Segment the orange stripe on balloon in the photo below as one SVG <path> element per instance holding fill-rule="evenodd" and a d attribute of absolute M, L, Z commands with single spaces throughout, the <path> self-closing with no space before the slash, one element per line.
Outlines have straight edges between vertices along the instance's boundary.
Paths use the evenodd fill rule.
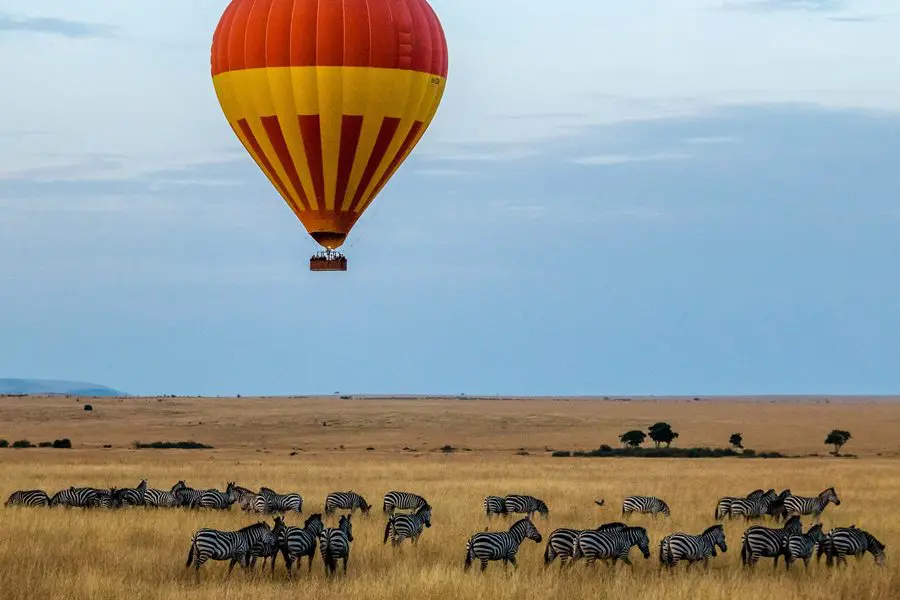
<path fill-rule="evenodd" d="M 341 135 L 338 160 L 337 183 L 335 197 L 335 210 L 342 210 L 344 203 L 346 192 L 355 158 L 363 122 L 363 117 L 356 115 L 342 115 Z"/>
<path fill-rule="evenodd" d="M 298 119 L 307 159 L 307 165 L 309 169 L 318 206 L 325 206 L 323 153 L 322 149 L 320 115 L 298 115 Z"/>
<path fill-rule="evenodd" d="M 288 192 L 286 187 L 269 160 L 263 151 L 250 126 L 246 119 L 241 119 L 236 123 L 247 140 L 254 154 L 258 159 L 263 169 L 273 183 L 283 196 L 286 201 L 290 201 L 291 196 Z"/>
<path fill-rule="evenodd" d="M 353 200 L 348 210 L 356 210 L 360 204 L 364 194 L 370 183 L 376 171 L 386 154 L 400 121 L 399 118 L 388 117 L 383 119 L 379 132 L 353 199 Z"/>
<path fill-rule="evenodd" d="M 260 118 L 278 159 L 297 193 L 300 202 L 305 210 L 309 210 L 311 207 L 308 199 L 304 191 L 289 148 L 283 134 L 280 122 L 277 116 L 268 116 Z"/>

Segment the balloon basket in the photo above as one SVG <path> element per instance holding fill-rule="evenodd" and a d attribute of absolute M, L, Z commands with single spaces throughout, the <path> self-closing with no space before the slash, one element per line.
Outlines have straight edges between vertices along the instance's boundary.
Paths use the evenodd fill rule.
<path fill-rule="evenodd" d="M 332 251 L 318 253 L 310 258 L 310 271 L 347 271 L 347 261 L 346 257 L 339 253 Z"/>

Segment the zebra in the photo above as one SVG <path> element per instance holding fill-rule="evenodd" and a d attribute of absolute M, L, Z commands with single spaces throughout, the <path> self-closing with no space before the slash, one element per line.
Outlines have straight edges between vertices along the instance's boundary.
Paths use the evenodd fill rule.
<path fill-rule="evenodd" d="M 731 505 L 733 501 L 738 500 L 750 499 L 751 500 L 762 496 L 765 492 L 761 489 L 757 489 L 742 498 L 740 497 L 723 497 L 718 500 L 714 514 L 714 519 L 719 520 L 726 517 L 731 517 Z"/>
<path fill-rule="evenodd" d="M 337 559 L 343 559 L 343 571 L 346 576 L 351 543 L 354 539 L 352 534 L 351 513 L 347 515 L 341 515 L 338 528 L 324 528 L 319 534 L 319 548 L 327 574 L 334 575 L 337 570 Z"/>
<path fill-rule="evenodd" d="M 534 524 L 527 517 L 519 520 L 512 524 L 507 532 L 480 532 L 471 536 L 467 542 L 464 571 L 470 570 L 474 558 L 480 560 L 482 573 L 486 568 L 489 561 L 503 560 L 505 568 L 510 563 L 517 569 L 516 557 L 520 544 L 526 539 L 530 539 L 538 543 L 542 542 L 542 537 Z"/>
<path fill-rule="evenodd" d="M 172 491 L 175 495 L 178 506 L 184 507 L 195 508 L 199 501 L 200 497 L 204 492 L 204 490 L 200 490 L 189 487 L 183 481 L 179 481 L 173 486 Z"/>
<path fill-rule="evenodd" d="M 95 506 L 102 508 L 113 509 L 121 508 L 124 504 L 122 499 L 121 490 L 115 488 L 111 488 L 107 490 L 99 489 L 95 489 L 96 495 Z"/>
<path fill-rule="evenodd" d="M 777 567 L 778 558 L 781 554 L 783 539 L 788 535 L 802 533 L 802 524 L 799 516 L 792 516 L 786 522 L 783 528 L 775 529 L 762 526 L 753 526 L 747 529 L 742 536 L 741 543 L 741 555 L 742 565 L 754 567 L 760 557 L 774 557 L 773 569 Z"/>
<path fill-rule="evenodd" d="M 782 491 L 768 506 L 765 513 L 773 517 L 775 521 L 779 521 L 787 519 L 788 515 L 786 514 L 785 499 L 793 494 L 789 488 Z"/>
<path fill-rule="evenodd" d="M 652 514 L 655 518 L 659 513 L 663 513 L 667 517 L 671 517 L 671 512 L 669 507 L 665 501 L 656 497 L 644 496 L 629 496 L 623 500 L 622 515 L 624 517 L 634 512 L 646 514 Z"/>
<path fill-rule="evenodd" d="M 280 533 L 279 545 L 290 576 L 292 566 L 296 560 L 299 568 L 299 560 L 304 556 L 308 557 L 310 573 L 319 535 L 325 529 L 321 514 L 317 513 L 307 518 L 303 527 L 286 526 Z"/>
<path fill-rule="evenodd" d="M 730 508 L 729 515 L 732 519 L 738 516 L 743 516 L 745 521 L 760 517 L 768 512 L 770 506 L 778 497 L 773 489 L 769 489 L 767 492 L 755 498 L 736 499 L 732 501 Z"/>
<path fill-rule="evenodd" d="M 199 529 L 191 536 L 191 544 L 185 567 L 190 567 L 193 562 L 198 578 L 200 566 L 208 560 L 231 560 L 227 574 L 230 575 L 235 564 L 240 561 L 245 568 L 249 565 L 251 546 L 272 530 L 267 522 L 258 522 L 235 531 L 224 531 L 206 528 Z"/>
<path fill-rule="evenodd" d="M 816 547 L 824 541 L 825 537 L 822 531 L 822 527 L 821 523 L 816 523 L 808 530 L 806 534 L 789 534 L 784 537 L 782 541 L 782 553 L 785 558 L 785 564 L 786 570 L 789 570 L 794 561 L 799 558 L 803 560 L 805 568 L 808 568 L 810 559 Z"/>
<path fill-rule="evenodd" d="M 241 508 L 246 512 L 265 513 L 275 512 L 269 498 L 264 495 L 258 494 L 250 499 L 244 499 L 241 503 Z"/>
<path fill-rule="evenodd" d="M 325 500 L 325 515 L 331 515 L 338 509 L 350 510 L 352 515 L 353 510 L 360 509 L 363 515 L 367 515 L 371 507 L 362 496 L 352 491 L 344 492 L 332 492 L 328 494 Z"/>
<path fill-rule="evenodd" d="M 99 495 L 96 489 L 90 488 L 76 488 L 71 486 L 67 489 L 61 490 L 57 492 L 51 497 L 49 505 L 54 506 L 61 505 L 69 507 L 77 507 L 90 508 L 99 505 Z"/>
<path fill-rule="evenodd" d="M 384 495 L 383 504 L 383 512 L 389 515 L 393 515 L 396 509 L 407 509 L 416 510 L 428 504 L 424 497 L 410 492 L 391 491 Z"/>
<path fill-rule="evenodd" d="M 503 497 L 490 495 L 485 497 L 483 502 L 485 514 L 489 518 L 495 514 L 497 515 L 508 516 Z"/>
<path fill-rule="evenodd" d="M 515 513 L 526 514 L 530 520 L 536 511 L 544 518 L 548 518 L 549 514 L 549 509 L 543 500 L 527 495 L 510 494 L 504 498 L 504 506 L 507 513 Z"/>
<path fill-rule="evenodd" d="M 118 499 L 122 506 L 144 506 L 144 497 L 147 487 L 147 482 L 144 478 L 136 488 L 120 488 L 117 492 Z"/>
<path fill-rule="evenodd" d="M 413 514 L 391 514 L 388 519 L 384 532 L 383 545 L 390 538 L 394 547 L 399 546 L 405 538 L 409 538 L 414 545 L 418 543 L 418 539 L 424 528 L 431 528 L 431 506 L 426 503 L 418 508 Z"/>
<path fill-rule="evenodd" d="M 831 501 L 838 507 L 841 502 L 833 486 L 831 487 L 819 493 L 816 497 L 808 497 L 789 495 L 784 499 L 784 510 L 786 516 L 797 515 L 805 516 L 813 514 L 815 522 L 819 522 L 821 514 Z"/>
<path fill-rule="evenodd" d="M 846 555 L 855 555 L 859 561 L 866 552 L 872 553 L 876 566 L 885 567 L 885 550 L 886 546 L 867 531 L 852 526 L 847 528 L 841 527 L 832 529 L 825 537 L 825 541 L 820 544 L 817 556 L 817 562 L 823 552 L 827 556 L 826 565 L 831 567 L 835 558 L 838 565 L 846 564 Z"/>
<path fill-rule="evenodd" d="M 154 507 L 166 507 L 166 508 L 178 506 L 180 503 L 175 491 L 184 487 L 184 481 L 179 481 L 168 491 L 149 488 L 144 490 L 143 502 L 145 506 Z"/>
<path fill-rule="evenodd" d="M 717 555 L 716 550 L 717 546 L 723 553 L 727 552 L 727 547 L 723 525 L 719 524 L 709 527 L 699 535 L 691 535 L 679 532 L 668 535 L 660 541 L 660 562 L 662 566 L 669 568 L 675 568 L 680 560 L 688 560 L 688 570 L 695 562 L 702 561 L 707 569 L 709 565 L 709 558 Z"/>
<path fill-rule="evenodd" d="M 567 561 L 572 557 L 575 540 L 580 532 L 588 530 L 580 530 L 569 528 L 558 528 L 552 532 L 548 537 L 544 557 L 545 568 L 558 557 L 560 558 L 560 569 L 567 565 Z M 627 527 L 624 523 L 617 522 L 600 525 L 595 531 L 602 531 L 623 529 Z"/>
<path fill-rule="evenodd" d="M 50 497 L 45 491 L 37 489 L 31 490 L 21 490 L 13 492 L 4 504 L 5 507 L 12 506 L 26 506 L 30 507 L 43 506 L 50 506 Z"/>
<path fill-rule="evenodd" d="M 237 499 L 237 495 L 234 482 L 228 482 L 226 490 L 224 493 L 214 489 L 202 492 L 196 504 L 201 508 L 208 508 L 222 510 L 228 510 Z"/>
<path fill-rule="evenodd" d="M 254 495 L 254 499 L 260 496 L 266 497 L 269 512 L 280 512 L 284 513 L 293 511 L 298 513 L 302 513 L 302 506 L 303 500 L 300 494 L 296 493 L 280 494 L 266 487 L 261 487 L 259 493 Z"/>
<path fill-rule="evenodd" d="M 597 559 L 612 559 L 612 566 L 620 559 L 633 568 L 628 555 L 632 546 L 637 545 L 645 559 L 650 558 L 649 539 L 646 528 L 640 527 L 625 527 L 616 529 L 610 529 L 602 531 L 593 531 L 589 530 L 579 533 L 573 545 L 572 560 L 578 560 L 584 556 L 589 566 L 594 564 Z"/>
<path fill-rule="evenodd" d="M 264 532 L 261 537 L 252 543 L 250 549 L 250 567 L 254 568 L 257 558 L 263 557 L 263 568 L 267 560 L 271 557 L 271 569 L 274 573 L 275 564 L 280 546 L 280 538 L 286 527 L 281 516 L 274 517 L 274 527 L 268 532 Z"/>

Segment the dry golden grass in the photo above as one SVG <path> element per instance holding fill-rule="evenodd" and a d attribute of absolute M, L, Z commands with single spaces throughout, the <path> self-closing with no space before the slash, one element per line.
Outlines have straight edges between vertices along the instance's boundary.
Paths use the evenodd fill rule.
<path fill-rule="evenodd" d="M 112 512 L 71 509 L 1 509 L 0 519 L 0 597 L 5 599 L 146 599 L 280 598 L 301 594 L 314 598 L 336 590 L 345 598 L 383 599 L 400 597 L 489 599 L 566 597 L 708 599 L 750 597 L 831 598 L 900 598 L 900 582 L 893 553 L 900 538 L 900 517 L 893 508 L 900 497 L 900 462 L 881 456 L 896 453 L 897 405 L 796 405 L 697 403 L 478 402 L 226 400 L 217 404 L 209 400 L 96 401 L 94 416 L 72 410 L 72 399 L 0 399 L 0 438 L 37 440 L 71 437 L 76 450 L 0 450 L 1 494 L 34 486 L 52 491 L 68 485 L 133 486 L 142 478 L 163 489 L 182 478 L 195 487 L 223 487 L 228 479 L 253 489 L 263 484 L 304 494 L 304 515 L 287 518 L 293 525 L 320 508 L 328 491 L 353 488 L 377 507 L 367 519 L 355 514 L 349 576 L 326 581 L 318 554 L 311 573 L 287 580 L 281 560 L 274 573 L 236 571 L 226 580 L 227 563 L 204 564 L 199 584 L 185 564 L 191 533 L 202 525 L 234 530 L 255 520 L 235 508 L 226 513 L 135 508 Z M 872 531 L 887 545 L 887 567 L 878 570 L 870 557 L 843 570 L 827 570 L 823 564 L 772 573 L 771 561 L 762 562 L 752 574 L 741 568 L 738 545 L 743 523 L 726 524 L 729 551 L 713 560 L 709 571 L 659 573 L 656 544 L 664 534 L 677 530 L 696 533 L 711 524 L 716 498 L 761 487 L 790 488 L 796 493 L 813 494 L 834 484 L 843 502 L 825 510 L 825 527 L 855 523 Z M 659 494 L 672 505 L 672 519 L 633 518 L 648 527 L 654 554 L 646 561 L 633 549 L 634 571 L 620 565 L 613 573 L 599 563 L 592 571 L 581 565 L 564 573 L 542 567 L 543 543 L 524 542 L 516 573 L 504 573 L 500 563 L 491 563 L 486 574 L 462 572 L 466 538 L 487 527 L 497 531 L 510 523 L 484 517 L 480 503 L 486 494 L 532 493 L 546 500 L 552 510 L 550 520 L 535 519 L 543 536 L 559 526 L 589 527 L 620 518 L 621 499 L 628 494 Z M 849 428 L 855 435 L 848 449 L 866 457 L 854 461 L 818 458 L 770 460 L 553 459 L 543 452 L 544 446 L 587 448 L 614 441 L 612 433 L 666 419 L 682 432 L 681 445 L 718 444 L 732 431 L 741 430 L 753 447 L 799 453 L 824 451 L 822 429 Z M 407 489 L 425 495 L 434 506 L 434 527 L 426 530 L 417 549 L 405 543 L 401 552 L 381 544 L 385 519 L 380 512 L 382 494 L 391 489 Z M 195 439 L 217 446 L 213 451 L 126 450 L 131 440 Z M 446 455 L 431 451 L 446 443 L 474 450 Z M 514 456 L 514 448 L 532 448 L 532 456 Z M 594 506 L 594 498 L 606 498 L 606 507 Z M 400 451 L 406 445 L 421 449 L 416 453 Z M 346 451 L 328 451 L 343 442 Z M 323 417 L 335 425 L 322 428 Z M 289 457 L 292 447 L 305 450 Z"/>

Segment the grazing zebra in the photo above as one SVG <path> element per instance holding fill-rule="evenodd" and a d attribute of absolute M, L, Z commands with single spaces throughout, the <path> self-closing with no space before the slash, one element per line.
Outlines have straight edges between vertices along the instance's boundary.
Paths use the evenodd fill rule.
<path fill-rule="evenodd" d="M 699 535 L 691 535 L 679 532 L 668 535 L 660 542 L 660 563 L 667 568 L 674 568 L 680 560 L 688 560 L 688 570 L 695 562 L 703 561 L 705 567 L 709 567 L 709 558 L 717 555 L 716 546 L 724 553 L 727 549 L 724 529 L 721 523 L 710 527 Z"/>
<path fill-rule="evenodd" d="M 544 501 L 529 495 L 510 494 L 504 498 L 504 506 L 507 513 L 515 513 L 526 514 L 529 519 L 533 518 L 535 512 L 539 513 L 543 518 L 548 518 L 549 514 L 549 510 Z"/>
<path fill-rule="evenodd" d="M 292 512 L 302 513 L 302 506 L 303 500 L 300 494 L 296 493 L 280 494 L 266 487 L 261 487 L 259 493 L 253 497 L 256 498 L 262 496 L 267 500 L 267 512 L 280 512 L 284 513 L 294 511 Z"/>
<path fill-rule="evenodd" d="M 718 500 L 716 507 L 714 517 L 717 521 L 726 517 L 731 517 L 731 505 L 733 501 L 738 500 L 750 499 L 751 500 L 762 496 L 765 492 L 761 489 L 757 489 L 742 498 L 740 497 L 723 497 Z"/>
<path fill-rule="evenodd" d="M 842 527 L 833 529 L 825 536 L 825 540 L 820 545 L 817 554 L 817 562 L 823 553 L 827 555 L 826 565 L 831 567 L 835 558 L 838 565 L 846 564 L 846 555 L 854 555 L 860 561 L 866 552 L 872 553 L 876 566 L 883 567 L 885 563 L 885 550 L 886 546 L 867 531 L 852 526 L 847 528 Z"/>
<path fill-rule="evenodd" d="M 810 559 L 817 546 L 822 543 L 825 537 L 822 531 L 822 527 L 821 523 L 817 523 L 810 528 L 806 534 L 789 534 L 784 537 L 782 543 L 782 553 L 785 558 L 785 564 L 786 570 L 789 570 L 794 561 L 799 558 L 803 560 L 805 567 L 808 568 Z"/>
<path fill-rule="evenodd" d="M 209 560 L 231 560 L 227 574 L 230 575 L 235 564 L 240 560 L 245 568 L 249 565 L 250 553 L 252 545 L 272 531 L 267 522 L 258 522 L 235 531 L 224 531 L 206 528 L 199 529 L 192 536 L 186 567 L 190 567 L 193 561 L 198 578 L 199 570 L 203 563 Z"/>
<path fill-rule="evenodd" d="M 510 563 L 517 569 L 516 557 L 520 544 L 527 538 L 539 543 L 542 541 L 542 536 L 529 518 L 522 518 L 511 525 L 507 532 L 479 532 L 470 537 L 466 545 L 466 556 L 463 570 L 469 570 L 474 559 L 479 559 L 481 564 L 481 571 L 485 570 L 489 561 L 503 560 L 505 568 Z"/>
<path fill-rule="evenodd" d="M 371 507 L 362 496 L 352 491 L 345 492 L 333 492 L 328 494 L 325 500 L 325 515 L 332 515 L 337 509 L 350 510 L 352 515 L 353 510 L 360 509 L 363 515 L 367 515 Z"/>
<path fill-rule="evenodd" d="M 46 492 L 42 490 L 34 489 L 36 490 L 21 490 L 13 492 L 4 504 L 5 507 L 12 506 L 26 506 L 30 507 L 39 506 L 50 506 L 50 498 Z"/>
<path fill-rule="evenodd" d="M 738 516 L 743 516 L 745 521 L 758 518 L 767 513 L 770 505 L 778 497 L 774 489 L 770 489 L 764 494 L 754 498 L 734 499 L 730 507 L 730 517 L 734 518 Z"/>
<path fill-rule="evenodd" d="M 558 557 L 560 558 L 560 568 L 562 569 L 572 557 L 575 541 L 579 533 L 586 530 L 579 530 L 568 528 L 558 528 L 549 535 L 547 544 L 544 555 L 545 568 Z M 623 529 L 627 527 L 624 523 L 614 522 L 616 523 L 608 523 L 600 526 L 594 531 L 602 531 Z"/>
<path fill-rule="evenodd" d="M 195 504 L 201 508 L 208 508 L 220 510 L 225 510 L 230 509 L 231 505 L 237 500 L 237 495 L 234 482 L 228 482 L 226 490 L 224 493 L 214 489 L 203 491 Z"/>
<path fill-rule="evenodd" d="M 337 559 L 343 559 L 343 571 L 346 575 L 350 549 L 350 544 L 354 539 L 352 533 L 351 514 L 341 516 L 338 528 L 324 528 L 319 535 L 319 546 L 326 572 L 330 575 L 336 574 L 337 566 Z"/>
<path fill-rule="evenodd" d="M 671 512 L 669 507 L 665 501 L 656 497 L 640 496 L 629 496 L 623 500 L 622 515 L 624 517 L 634 512 L 646 514 L 652 514 L 655 518 L 658 513 L 662 513 L 667 517 L 671 516 Z"/>
<path fill-rule="evenodd" d="M 485 497 L 483 502 L 485 513 L 488 518 L 495 514 L 499 515 L 508 516 L 503 497 L 489 495 Z"/>
<path fill-rule="evenodd" d="M 140 506 L 144 505 L 144 497 L 147 487 L 147 482 L 144 478 L 136 488 L 122 488 L 117 491 L 118 500 L 122 506 Z"/>
<path fill-rule="evenodd" d="M 417 544 L 419 537 L 425 527 L 431 528 L 431 507 L 426 503 L 418 508 L 413 514 L 391 514 L 388 519 L 384 533 L 383 543 L 386 543 L 389 537 L 392 539 L 392 546 L 399 546 L 404 539 L 411 538 L 413 545 Z"/>
<path fill-rule="evenodd" d="M 325 527 L 320 514 L 316 513 L 307 518 L 303 527 L 286 526 L 281 532 L 279 542 L 280 547 L 289 575 L 291 574 L 291 568 L 296 560 L 299 568 L 299 561 L 304 556 L 308 557 L 310 573 L 317 544 L 318 537 Z"/>
<path fill-rule="evenodd" d="M 67 489 L 61 490 L 57 492 L 51 497 L 49 505 L 54 506 L 61 505 L 69 507 L 74 507 L 91 508 L 99 505 L 99 495 L 96 489 L 90 488 L 76 488 L 71 486 Z"/>
<path fill-rule="evenodd" d="M 255 566 L 257 558 L 263 557 L 263 569 L 267 560 L 271 557 L 271 569 L 274 573 L 275 564 L 280 546 L 280 538 L 285 528 L 286 528 L 282 517 L 276 516 L 274 519 L 274 526 L 271 531 L 262 533 L 262 536 L 252 543 L 250 549 L 250 568 Z"/>
<path fill-rule="evenodd" d="M 789 495 L 784 499 L 784 506 L 785 516 L 800 515 L 800 516 L 813 515 L 815 522 L 819 522 L 821 514 L 831 501 L 838 507 L 841 502 L 834 488 L 831 487 L 819 493 L 817 497 L 808 497 Z"/>
<path fill-rule="evenodd" d="M 184 488 L 184 481 L 179 481 L 168 491 L 149 488 L 144 491 L 144 495 L 143 502 L 145 506 L 165 508 L 177 507 L 180 503 L 176 494 L 176 490 Z"/>
<path fill-rule="evenodd" d="M 777 562 L 782 550 L 782 542 L 787 535 L 802 533 L 802 525 L 799 516 L 792 516 L 786 522 L 783 528 L 777 529 L 760 526 L 753 526 L 747 529 L 742 536 L 741 543 L 741 559 L 743 565 L 754 567 L 760 557 L 769 557 L 774 558 L 773 568 L 777 567 Z"/>
<path fill-rule="evenodd" d="M 588 565 L 593 565 L 597 559 L 613 559 L 612 567 L 620 559 L 633 568 L 628 555 L 631 547 L 637 545 L 645 559 L 650 558 L 649 541 L 646 528 L 640 527 L 623 527 L 625 528 L 609 529 L 602 531 L 595 531 L 589 530 L 579 533 L 573 545 L 572 560 L 578 560 L 585 556 Z"/>
<path fill-rule="evenodd" d="M 383 504 L 383 513 L 393 515 L 396 509 L 405 509 L 418 510 L 419 508 L 428 504 L 424 497 L 410 492 L 391 491 L 384 495 Z"/>

